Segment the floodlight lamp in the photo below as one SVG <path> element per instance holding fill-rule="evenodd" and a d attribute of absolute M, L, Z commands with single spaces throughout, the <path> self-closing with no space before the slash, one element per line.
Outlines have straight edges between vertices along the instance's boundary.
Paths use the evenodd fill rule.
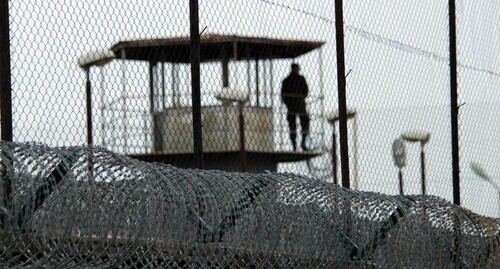
<path fill-rule="evenodd" d="M 471 162 L 470 165 L 470 169 L 478 176 L 482 179 L 490 181 L 491 180 L 490 176 L 489 176 L 481 165 L 477 163 Z"/>
<path fill-rule="evenodd" d="M 216 98 L 224 103 L 231 103 L 233 102 L 244 103 L 248 101 L 249 97 L 248 91 L 236 88 L 227 87 L 223 87 L 220 91 L 217 92 L 215 96 Z"/>
<path fill-rule="evenodd" d="M 420 130 L 411 130 L 403 133 L 401 136 L 405 141 L 412 142 L 420 142 L 421 144 L 425 144 L 429 141 L 431 136 L 430 132 L 428 132 Z"/>
<path fill-rule="evenodd" d="M 77 61 L 79 66 L 84 69 L 87 69 L 92 66 L 104 66 L 115 58 L 115 55 L 113 51 L 106 49 L 100 49 L 98 50 L 91 51 L 87 53 L 86 53 L 79 57 Z"/>

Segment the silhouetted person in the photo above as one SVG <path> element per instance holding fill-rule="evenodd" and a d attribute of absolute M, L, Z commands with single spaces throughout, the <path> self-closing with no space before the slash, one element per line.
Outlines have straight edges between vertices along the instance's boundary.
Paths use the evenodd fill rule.
<path fill-rule="evenodd" d="M 305 143 L 307 137 L 309 133 L 309 117 L 307 113 L 305 100 L 308 94 L 308 86 L 304 77 L 299 74 L 300 70 L 299 64 L 291 64 L 291 73 L 282 81 L 281 97 L 283 102 L 287 108 L 288 111 L 287 116 L 287 120 L 289 124 L 290 132 L 290 138 L 292 142 L 293 148 L 295 150 L 297 149 L 296 140 L 297 135 L 296 116 L 299 116 L 301 125 L 302 139 L 301 145 L 302 149 L 307 150 Z"/>

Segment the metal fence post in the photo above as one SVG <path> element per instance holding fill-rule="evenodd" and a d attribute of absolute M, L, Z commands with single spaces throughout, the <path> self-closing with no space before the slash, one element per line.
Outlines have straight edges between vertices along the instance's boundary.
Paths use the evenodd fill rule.
<path fill-rule="evenodd" d="M 238 102 L 239 124 L 239 140 L 240 146 L 239 144 L 240 153 L 239 151 L 240 165 L 240 171 L 242 172 L 246 172 L 247 170 L 247 161 L 246 150 L 245 131 L 244 110 L 244 102 Z"/>
<path fill-rule="evenodd" d="M 6 141 L 13 141 L 12 118 L 12 100 L 11 95 L 12 91 L 11 84 L 10 46 L 9 8 L 8 4 L 9 0 L 0 0 L 0 88 L 0 122 L 1 140 Z M 12 182 L 8 175 L 6 162 L 11 162 L 10 158 L 6 157 L 1 160 L 3 168 L 1 175 L 3 194 L 3 204 L 8 211 L 11 207 L 12 201 Z"/>
<path fill-rule="evenodd" d="M 449 24 L 450 58 L 450 95 L 451 117 L 452 160 L 453 176 L 453 203 L 460 206 L 460 178 L 459 155 L 459 143 L 458 120 L 458 97 L 457 90 L 458 86 L 457 79 L 457 59 L 456 36 L 456 23 L 455 4 L 455 0 L 449 0 Z"/>
<path fill-rule="evenodd" d="M 202 134 L 201 111 L 200 75 L 200 43 L 199 20 L 199 9 L 198 0 L 190 0 L 190 42 L 191 52 L 190 52 L 192 92 L 192 111 L 193 119 L 194 159 L 195 167 L 199 169 L 203 169 L 203 149 Z"/>
<path fill-rule="evenodd" d="M 10 47 L 9 6 L 8 4 L 9 0 L 0 0 L 0 82 L 1 84 L 0 95 L 1 139 L 5 141 L 13 141 L 12 120 L 11 79 L 10 52 Z"/>
<path fill-rule="evenodd" d="M 93 143 L 93 135 L 92 114 L 92 85 L 90 79 L 90 67 L 86 67 L 85 69 L 86 79 L 86 109 L 87 131 L 87 145 L 92 145 Z"/>
<path fill-rule="evenodd" d="M 338 102 L 339 116 L 340 142 L 342 184 L 346 188 L 350 188 L 349 171 L 348 138 L 347 122 L 346 93 L 345 61 L 344 50 L 344 40 L 343 17 L 343 4 L 342 0 L 335 0 L 335 17 L 336 39 L 337 70 L 338 88 L 338 94 L 339 104 Z"/>

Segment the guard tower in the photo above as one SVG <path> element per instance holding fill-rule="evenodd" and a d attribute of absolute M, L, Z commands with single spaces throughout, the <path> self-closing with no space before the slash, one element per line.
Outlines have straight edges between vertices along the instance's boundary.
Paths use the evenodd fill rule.
<path fill-rule="evenodd" d="M 204 168 L 231 171 L 241 171 L 241 150 L 243 145 L 245 152 L 245 170 L 249 172 L 276 171 L 278 163 L 305 161 L 321 154 L 319 145 L 316 150 L 295 151 L 284 145 L 283 141 L 288 141 L 288 128 L 285 121 L 286 111 L 279 99 L 280 88 L 273 86 L 273 61 L 284 61 L 289 63 L 294 59 L 322 47 L 324 42 L 262 38 L 228 35 L 206 34 L 201 37 L 200 52 L 202 73 L 201 106 L 204 161 Z M 133 74 L 128 73 L 129 64 L 142 63 L 142 67 L 148 66 L 148 85 L 141 87 L 139 96 L 122 95 L 111 100 L 102 97 L 96 99 L 105 100 L 100 105 L 103 123 L 94 125 L 101 127 L 97 134 L 103 137 L 102 142 L 106 147 L 144 161 L 162 162 L 185 168 L 194 167 L 192 109 L 190 102 L 180 102 L 183 94 L 179 86 L 187 81 L 181 79 L 178 74 L 179 67 L 190 66 L 190 37 L 174 37 L 170 38 L 122 41 L 112 46 L 111 50 L 116 56 L 116 64 L 120 65 L 123 87 L 137 87 L 124 80 L 133 80 Z M 210 76 L 210 83 L 219 85 L 216 92 L 207 92 L 203 85 L 203 80 Z M 145 141 L 138 149 L 131 146 L 134 139 Z M 315 102 L 322 105 L 322 92 L 317 94 Z M 323 126 L 323 123 L 311 124 L 311 130 L 317 126 Z M 245 124 L 240 128 L 240 112 Z M 204 71 L 204 65 L 210 66 L 212 71 Z M 230 77 L 231 72 L 239 74 L 238 78 Z M 320 112 L 316 121 L 324 121 Z M 235 105 L 231 100 L 239 100 L 241 105 Z M 322 139 L 320 134 L 309 139 Z M 260 87 L 265 79 L 267 88 Z M 221 68 L 217 72 L 213 72 L 214 67 Z M 286 74 L 280 73 L 279 81 Z M 251 67 L 255 68 L 254 73 L 250 72 Z M 144 99 L 139 102 L 132 99 Z M 166 73 L 165 64 L 169 70 Z"/>

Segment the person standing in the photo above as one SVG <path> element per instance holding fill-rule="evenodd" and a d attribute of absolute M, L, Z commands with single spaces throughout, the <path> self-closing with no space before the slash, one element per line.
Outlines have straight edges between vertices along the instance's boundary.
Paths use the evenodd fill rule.
<path fill-rule="evenodd" d="M 301 127 L 301 132 L 302 136 L 301 147 L 303 150 L 307 150 L 306 143 L 306 139 L 309 133 L 309 116 L 307 113 L 305 100 L 308 94 L 308 86 L 304 77 L 300 73 L 300 66 L 294 62 L 291 66 L 291 73 L 282 81 L 281 96 L 281 100 L 287 108 L 287 119 L 290 130 L 290 137 L 294 151 L 297 150 L 297 141 L 296 143 L 297 134 L 296 117 L 299 116 Z"/>

